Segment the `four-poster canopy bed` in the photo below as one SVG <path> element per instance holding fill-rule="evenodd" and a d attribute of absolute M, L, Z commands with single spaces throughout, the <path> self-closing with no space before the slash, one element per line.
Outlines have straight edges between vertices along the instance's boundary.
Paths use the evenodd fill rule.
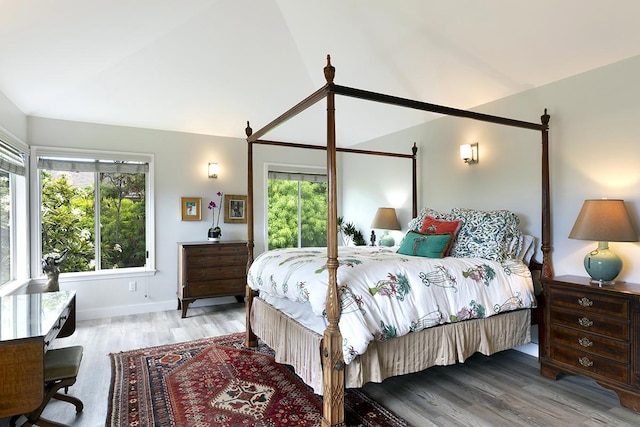
<path fill-rule="evenodd" d="M 349 286 L 343 286 L 344 274 L 350 274 L 353 264 L 365 263 L 364 258 L 385 258 L 397 255 L 387 250 L 369 248 L 369 254 L 353 253 L 353 263 L 338 272 L 343 257 L 352 253 L 343 248 L 338 258 L 336 153 L 344 152 L 405 158 L 412 160 L 412 211 L 414 219 L 437 213 L 429 210 L 418 213 L 416 159 L 417 148 L 414 143 L 412 154 L 403 154 L 342 148 L 336 146 L 335 113 L 335 97 L 340 95 L 419 110 L 466 118 L 542 132 L 542 225 L 541 242 L 542 264 L 532 263 L 530 267 L 540 269 L 542 278 L 550 278 L 553 274 L 551 260 L 548 149 L 548 125 L 550 116 L 545 112 L 539 124 L 446 107 L 333 84 L 335 70 L 327 55 L 327 66 L 323 69 L 327 83 L 321 88 L 255 133 L 247 122 L 248 160 L 248 186 L 247 215 L 248 221 L 249 281 L 246 293 L 246 327 L 245 346 L 256 347 L 258 336 L 274 349 L 279 362 L 293 365 L 297 373 L 323 397 L 323 426 L 344 426 L 344 387 L 359 387 L 367 381 L 381 381 L 387 377 L 421 370 L 430 366 L 455 363 L 478 351 L 489 354 L 525 343 L 530 339 L 531 307 L 535 307 L 535 297 L 530 301 L 526 290 L 513 290 L 520 282 L 531 283 L 530 271 L 513 274 L 519 282 L 511 287 L 518 303 L 503 312 L 498 308 L 492 313 L 463 321 L 445 322 L 435 327 L 413 328 L 405 335 L 365 343 L 366 351 L 353 354 L 345 351 L 345 343 L 354 338 L 345 339 L 339 323 L 347 318 L 345 294 L 355 279 L 349 275 Z M 279 306 L 279 300 L 257 291 L 251 282 L 273 281 L 278 274 L 262 263 L 263 254 L 255 260 L 259 266 L 253 269 L 268 272 L 269 278 L 257 277 L 260 272 L 251 269 L 254 258 L 254 229 L 253 144 L 327 150 L 327 249 L 322 251 L 323 265 L 317 271 L 326 272 L 322 305 L 325 328 L 319 332 L 303 320 L 294 320 L 282 313 L 289 309 Z M 268 132 L 323 99 L 326 99 L 327 146 L 321 146 L 271 141 L 260 139 Z M 507 276 L 518 269 L 506 259 L 487 257 L 493 261 L 483 260 L 485 266 L 492 261 L 490 273 L 507 271 Z M 294 268 L 284 272 L 286 282 L 296 270 L 303 270 L 298 263 Z M 286 258 L 304 257 L 312 257 L 309 252 L 299 252 Z M 299 290 L 308 299 L 314 298 L 306 289 Z M 468 218 L 471 213 L 459 209 L 458 214 Z M 399 366 L 396 359 L 411 358 Z M 294 284 L 284 284 L 284 294 Z M 417 257 L 405 257 L 401 260 L 409 266 L 408 260 Z M 499 338 L 491 331 L 505 331 Z M 426 285 L 424 277 L 430 274 L 418 273 Z M 463 272 L 459 280 L 470 275 Z M 507 217 L 501 210 L 497 216 Z M 402 280 L 396 280 L 394 290 Z M 453 293 L 460 293 L 454 285 Z M 311 311 L 306 307 L 298 311 Z M 282 261 L 282 256 L 274 258 Z"/>

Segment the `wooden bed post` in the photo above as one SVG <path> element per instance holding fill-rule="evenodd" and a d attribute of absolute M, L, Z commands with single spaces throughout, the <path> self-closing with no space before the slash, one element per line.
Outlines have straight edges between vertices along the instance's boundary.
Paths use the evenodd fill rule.
<path fill-rule="evenodd" d="M 545 108 L 544 113 L 541 117 L 541 121 L 543 126 L 542 133 L 542 225 L 542 241 L 541 245 L 542 257 L 542 265 L 541 278 L 550 278 L 554 275 L 551 257 L 552 244 L 551 243 L 550 187 L 549 164 L 549 126 L 550 116 Z"/>
<path fill-rule="evenodd" d="M 326 310 L 328 325 L 324 332 L 321 353 L 323 364 L 323 412 L 322 427 L 328 427 L 345 426 L 344 419 L 344 363 L 342 343 L 342 336 L 338 324 L 341 311 L 337 285 L 338 252 L 337 229 L 336 141 L 335 134 L 335 94 L 330 91 L 327 95 L 327 174 L 328 183 L 327 204 L 327 266 L 329 277 L 326 301 Z M 330 63 L 330 56 L 327 54 L 327 65 L 324 69 L 325 77 L 329 85 L 333 83 L 335 69 Z"/>
<path fill-rule="evenodd" d="M 415 141 L 412 150 L 412 209 L 412 218 L 416 218 L 418 214 L 417 187 L 417 153 L 418 149 Z"/>
<path fill-rule="evenodd" d="M 246 209 L 247 221 L 247 233 L 248 237 L 247 246 L 248 253 L 247 274 L 254 258 L 253 248 L 254 250 L 254 217 L 253 200 L 254 196 L 253 187 L 253 143 L 248 140 L 248 160 L 247 205 Z M 246 320 L 245 333 L 245 347 L 253 348 L 257 347 L 257 337 L 251 327 L 250 315 L 254 296 L 257 292 L 250 288 L 247 282 L 246 287 L 245 316 Z M 247 137 L 250 137 L 253 132 L 247 120 L 247 126 L 245 130 Z"/>

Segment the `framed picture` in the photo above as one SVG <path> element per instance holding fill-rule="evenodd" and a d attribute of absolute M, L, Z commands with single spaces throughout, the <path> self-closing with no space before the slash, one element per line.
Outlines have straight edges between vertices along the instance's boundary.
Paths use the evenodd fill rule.
<path fill-rule="evenodd" d="M 181 212 L 183 221 L 201 221 L 201 213 L 202 203 L 201 198 L 187 197 L 181 197 Z"/>
<path fill-rule="evenodd" d="M 224 223 L 247 223 L 246 209 L 247 199 L 247 195 L 230 195 L 224 194 L 224 208 L 225 212 L 224 217 Z"/>

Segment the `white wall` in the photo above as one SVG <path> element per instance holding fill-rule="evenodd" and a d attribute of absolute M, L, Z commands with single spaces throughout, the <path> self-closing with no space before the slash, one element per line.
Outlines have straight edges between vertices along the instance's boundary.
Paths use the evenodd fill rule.
<path fill-rule="evenodd" d="M 27 142 L 27 116 L 0 91 L 0 125 L 21 141 Z"/>
<path fill-rule="evenodd" d="M 637 162 L 640 157 L 640 86 L 636 83 L 640 71 L 640 56 L 620 62 L 482 106 L 478 111 L 538 123 L 545 107 L 551 116 L 550 129 L 550 157 L 553 260 L 556 274 L 586 275 L 582 262 L 584 256 L 597 243 L 567 239 L 584 199 L 605 197 L 625 199 L 636 229 L 640 231 L 640 169 Z M 540 138 L 537 132 L 503 127 L 469 120 L 447 117 L 365 144 L 362 148 L 389 149 L 400 141 L 408 145 L 416 140 L 419 147 L 419 205 L 445 210 L 455 207 L 470 207 L 482 209 L 509 209 L 519 214 L 524 231 L 540 237 Z M 640 243 L 611 243 L 610 247 L 623 258 L 624 267 L 618 279 L 640 283 Z M 466 167 L 458 157 L 459 144 L 479 142 L 480 163 Z M 367 192 L 374 183 L 368 182 L 348 189 L 350 193 Z M 368 173 L 368 164 L 354 164 L 350 174 Z M 346 197 L 344 211 L 352 212 L 356 209 Z M 397 184 L 397 191 L 404 191 L 410 180 L 405 184 Z"/>
<path fill-rule="evenodd" d="M 221 191 L 228 194 L 247 194 L 246 165 L 246 142 L 242 139 L 226 138 L 192 134 L 93 124 L 38 118 L 29 118 L 30 145 L 80 148 L 91 148 L 114 151 L 129 151 L 155 154 L 155 191 L 156 251 L 156 274 L 143 278 L 137 277 L 138 291 L 128 292 L 129 277 L 79 282 L 69 282 L 61 275 L 60 281 L 61 289 L 75 289 L 77 293 L 77 310 L 79 319 L 101 317 L 140 312 L 173 309 L 177 308 L 177 242 L 205 241 L 212 219 L 212 212 L 205 208 L 210 199 L 216 199 L 216 192 Z M 184 197 L 203 197 L 202 221 L 181 221 L 180 199 Z M 226 224 L 220 223 L 225 240 L 247 239 L 246 224 Z M 220 166 L 220 172 L 217 179 L 208 179 L 207 174 L 208 162 L 217 162 Z"/>

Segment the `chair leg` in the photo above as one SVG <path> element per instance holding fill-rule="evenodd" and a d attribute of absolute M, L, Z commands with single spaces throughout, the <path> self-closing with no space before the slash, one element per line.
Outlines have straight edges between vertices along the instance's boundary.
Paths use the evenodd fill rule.
<path fill-rule="evenodd" d="M 45 386 L 46 393 L 40 406 L 35 410 L 30 413 L 25 415 L 27 418 L 27 422 L 20 427 L 27 427 L 35 425 L 41 427 L 67 427 L 66 425 L 49 420 L 41 417 L 42 413 L 49 402 L 53 398 L 71 403 L 76 407 L 76 413 L 83 411 L 83 403 L 77 398 L 59 393 L 59 390 L 64 387 L 67 388 L 76 382 L 76 377 L 61 380 L 48 382 Z M 11 427 L 15 426 L 15 420 L 12 419 L 13 423 Z"/>
<path fill-rule="evenodd" d="M 58 400 L 65 401 L 72 404 L 76 407 L 76 413 L 82 412 L 83 408 L 83 402 L 79 399 L 73 396 L 68 395 L 66 394 L 62 394 L 58 392 L 53 397 L 53 398 Z"/>

